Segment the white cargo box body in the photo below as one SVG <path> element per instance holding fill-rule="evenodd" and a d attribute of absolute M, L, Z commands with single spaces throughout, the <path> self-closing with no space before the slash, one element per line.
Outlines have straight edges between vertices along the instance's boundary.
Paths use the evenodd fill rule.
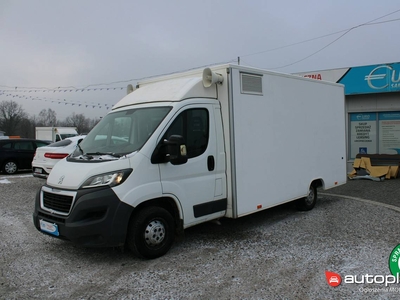
<path fill-rule="evenodd" d="M 208 88 L 198 85 L 187 85 L 188 80 L 183 80 L 184 86 L 176 89 L 179 93 L 168 90 L 167 94 L 173 94 L 176 102 L 187 99 L 216 97 L 220 101 L 221 106 L 226 157 L 227 195 L 228 208 L 226 213 L 227 217 L 235 218 L 307 196 L 310 184 L 315 180 L 321 179 L 324 190 L 346 183 L 346 154 L 344 85 L 310 79 L 299 76 L 228 64 L 219 66 L 211 67 L 212 71 L 223 76 L 224 80 L 222 84 L 213 85 Z M 202 71 L 196 70 L 139 83 L 141 87 L 148 85 L 165 80 L 181 80 L 186 77 L 192 78 L 193 82 L 202 77 Z M 153 89 L 158 94 L 150 99 L 163 99 L 162 94 L 165 89 Z M 172 85 L 166 81 L 166 86 Z M 122 100 L 119 105 L 124 105 Z"/>
<path fill-rule="evenodd" d="M 322 179 L 325 189 L 346 183 L 344 87 L 337 84 L 307 79 L 296 76 L 231 66 L 229 77 L 229 99 L 228 108 L 223 109 L 225 128 L 229 128 L 230 141 L 227 145 L 228 168 L 231 178 L 228 182 L 228 201 L 231 205 L 230 216 L 237 217 L 299 198 L 307 195 L 309 186 L 314 179 Z M 220 99 L 224 108 L 223 100 Z"/>
<path fill-rule="evenodd" d="M 57 141 L 62 140 L 68 137 L 76 136 L 79 134 L 78 133 L 75 127 L 37 127 L 35 128 L 36 134 L 36 139 L 49 140 L 53 141 L 53 142 Z"/>
<path fill-rule="evenodd" d="M 55 136 L 53 129 L 53 127 L 36 127 L 35 130 L 35 138 L 37 139 L 53 141 L 55 140 L 54 136 Z"/>

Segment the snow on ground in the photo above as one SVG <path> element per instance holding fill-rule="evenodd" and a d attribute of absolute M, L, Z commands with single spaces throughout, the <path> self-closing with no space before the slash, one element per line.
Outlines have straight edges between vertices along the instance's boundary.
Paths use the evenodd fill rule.
<path fill-rule="evenodd" d="M 15 178 L 21 178 L 32 177 L 32 174 L 28 174 L 26 175 L 20 175 L 14 176 L 16 175 L 10 176 L 6 176 L 0 177 L 0 184 L 9 184 L 13 183 L 8 179 Z"/>

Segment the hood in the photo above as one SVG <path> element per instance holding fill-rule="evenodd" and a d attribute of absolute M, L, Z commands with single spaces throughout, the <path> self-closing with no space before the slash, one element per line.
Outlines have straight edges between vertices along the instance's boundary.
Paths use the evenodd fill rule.
<path fill-rule="evenodd" d="M 53 188 L 68 189 L 77 189 L 89 178 L 97 175 L 116 171 L 129 168 L 131 167 L 129 158 L 125 156 L 119 159 L 101 162 L 72 162 L 65 159 L 62 160 L 57 163 L 52 170 L 47 180 L 47 184 Z"/>

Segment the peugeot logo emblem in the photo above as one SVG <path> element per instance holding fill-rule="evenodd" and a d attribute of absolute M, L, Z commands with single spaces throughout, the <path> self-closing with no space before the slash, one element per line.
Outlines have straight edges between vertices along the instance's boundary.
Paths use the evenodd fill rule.
<path fill-rule="evenodd" d="M 59 184 L 61 185 L 62 184 L 65 177 L 64 175 L 60 177 L 58 183 Z"/>

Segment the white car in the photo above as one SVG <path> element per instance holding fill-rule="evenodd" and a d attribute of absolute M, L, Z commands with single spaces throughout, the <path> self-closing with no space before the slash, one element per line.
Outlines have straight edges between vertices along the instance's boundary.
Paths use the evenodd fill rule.
<path fill-rule="evenodd" d="M 32 171 L 34 177 L 42 178 L 46 179 L 54 166 L 57 162 L 66 157 L 74 151 L 77 146 L 78 142 L 82 140 L 86 135 L 81 135 L 68 138 L 48 145 L 48 146 L 37 148 L 37 149 L 32 162 Z"/>

